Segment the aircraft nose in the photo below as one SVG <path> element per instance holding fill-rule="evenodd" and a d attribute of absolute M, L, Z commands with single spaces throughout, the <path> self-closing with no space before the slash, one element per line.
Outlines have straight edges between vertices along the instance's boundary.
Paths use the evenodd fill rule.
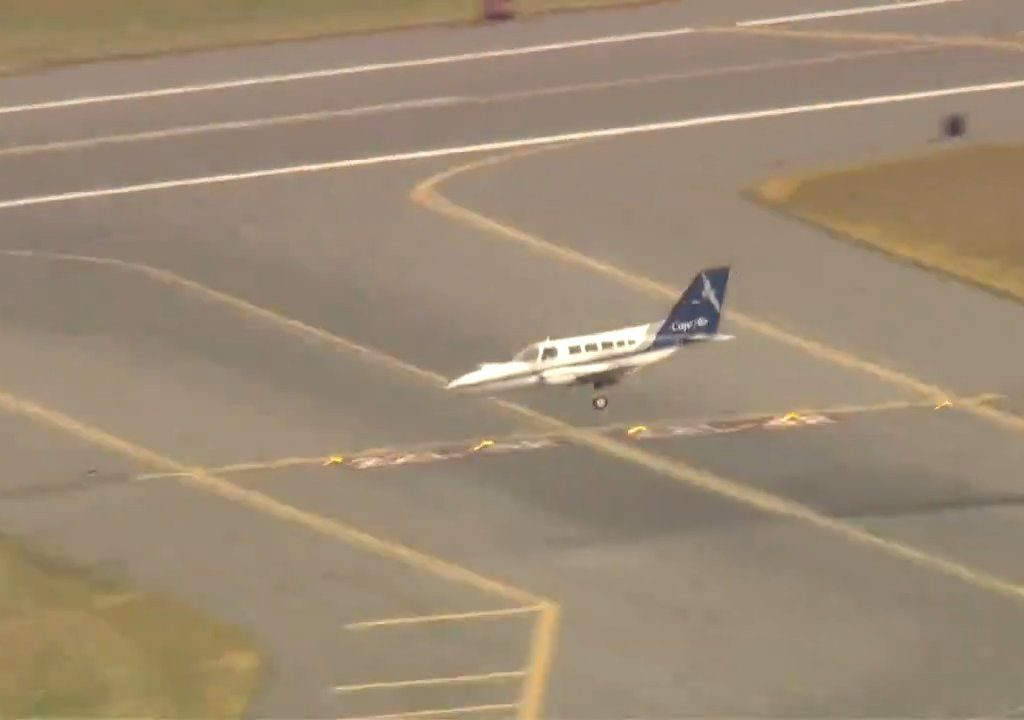
<path fill-rule="evenodd" d="M 453 379 L 447 384 L 446 389 L 455 389 L 465 387 L 471 384 L 474 378 L 472 372 L 455 378 Z"/>

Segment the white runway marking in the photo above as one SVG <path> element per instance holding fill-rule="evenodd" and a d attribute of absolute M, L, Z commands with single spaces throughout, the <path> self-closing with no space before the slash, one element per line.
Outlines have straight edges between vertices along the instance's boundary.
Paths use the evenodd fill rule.
<path fill-rule="evenodd" d="M 491 95 L 430 98 L 354 108 L 319 111 L 186 126 L 179 126 L 146 131 L 0 147 L 0 157 L 22 156 L 45 153 L 91 149 L 107 145 L 126 144 L 220 132 L 246 130 L 405 111 L 461 105 L 485 105 L 637 86 L 798 67 L 807 67 L 858 59 L 908 53 L 912 51 L 910 45 L 900 47 L 838 53 L 794 60 L 782 60 L 713 67 L 680 72 L 663 73 L 613 80 L 525 89 Z M 929 46 L 917 45 L 915 50 L 928 50 Z"/>
<path fill-rule="evenodd" d="M 738 27 L 744 27 L 763 26 L 816 20 L 875 13 L 885 11 L 892 11 L 947 4 L 965 1 L 963 0 L 906 0 L 908 1 L 875 6 L 858 7 L 801 14 L 782 17 L 756 20 L 742 21 L 734 24 Z"/>
<path fill-rule="evenodd" d="M 545 44 L 407 60 L 229 80 L 216 82 L 103 95 L 87 96 L 0 107 L 0 115 L 124 101 L 130 101 L 239 88 L 385 71 L 545 53 L 590 47 L 676 37 L 693 33 L 695 29 L 690 26 L 672 29 L 615 35 Z M 855 14 L 878 13 L 910 9 L 923 6 L 963 2 L 967 0 L 911 0 L 907 1 L 789 16 L 741 21 L 734 23 L 739 27 L 801 22 Z"/>
<path fill-rule="evenodd" d="M 141 132 L 22 145 L 0 148 L 0 156 L 13 156 L 91 148 L 111 144 L 120 144 L 234 130 L 255 129 L 304 122 L 309 122 L 396 112 L 407 110 L 443 107 L 475 100 L 469 97 L 436 97 L 357 107 L 224 122 L 181 126 Z"/>
<path fill-rule="evenodd" d="M 141 184 L 22 198 L 0 201 L 0 210 L 68 201 L 139 193 L 185 187 L 209 185 L 257 179 L 428 159 L 593 139 L 607 138 L 816 112 L 890 104 L 962 95 L 1019 89 L 1024 88 L 1024 79 L 1002 82 L 826 102 L 620 127 L 590 130 L 469 145 L 438 148 L 402 153 L 291 166 L 245 172 L 153 182 Z"/>

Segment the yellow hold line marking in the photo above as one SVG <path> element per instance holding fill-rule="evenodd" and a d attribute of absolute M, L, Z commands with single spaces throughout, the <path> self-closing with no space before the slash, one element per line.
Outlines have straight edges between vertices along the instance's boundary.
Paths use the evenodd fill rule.
<path fill-rule="evenodd" d="M 186 291 L 245 315 L 256 317 L 285 332 L 314 340 L 356 356 L 369 357 L 377 364 L 415 377 L 441 387 L 447 383 L 443 377 L 327 331 L 254 304 L 243 299 L 214 289 L 172 272 L 144 264 L 112 258 L 105 258 L 65 253 L 54 253 L 30 250 L 0 250 L 0 256 L 28 258 L 51 261 L 71 262 L 118 269 L 141 275 L 162 285 Z"/>
<path fill-rule="evenodd" d="M 390 689 L 410 687 L 423 687 L 478 683 L 523 677 L 527 672 L 523 670 L 509 671 L 475 674 L 396 681 L 384 681 L 380 682 L 335 686 L 332 690 L 337 693 L 346 693 L 380 689 Z"/>
<path fill-rule="evenodd" d="M 398 617 L 350 623 L 343 626 L 348 630 L 360 630 L 381 627 L 387 627 L 411 625 L 490 618 L 506 617 L 537 613 L 543 609 L 543 605 L 538 604 L 519 607 L 451 613 Z"/>
<path fill-rule="evenodd" d="M 491 704 L 431 709 L 360 717 L 342 718 L 338 720 L 399 720 L 403 718 L 469 714 L 483 712 L 516 709 L 516 704 Z"/>
<path fill-rule="evenodd" d="M 592 257 L 573 249 L 555 244 L 510 225 L 502 223 L 453 202 L 439 193 L 437 188 L 440 184 L 457 175 L 543 152 L 549 152 L 571 145 L 573 140 L 561 143 L 530 148 L 485 158 L 453 167 L 427 178 L 415 186 L 410 194 L 412 200 L 427 209 L 518 244 L 539 255 L 593 271 L 625 286 L 664 300 L 676 300 L 680 294 L 676 288 Z M 856 356 L 850 353 L 811 339 L 802 337 L 734 309 L 728 313 L 729 318 L 739 326 L 819 359 L 849 370 L 855 370 L 931 399 L 936 404 L 948 399 L 972 415 L 1017 432 L 1024 433 L 1024 418 L 1010 413 L 983 405 L 964 403 L 964 399 L 938 386 L 918 379 L 908 374 Z M 584 140 L 575 143 L 596 141 Z"/>
<path fill-rule="evenodd" d="M 530 671 L 523 685 L 519 701 L 519 711 L 518 716 L 520 720 L 528 720 L 540 717 L 541 711 L 555 652 L 555 646 L 559 633 L 561 610 L 557 603 L 546 601 L 540 605 L 540 615 L 533 627 L 529 664 Z"/>
<path fill-rule="evenodd" d="M 1011 581 L 878 535 L 858 526 L 823 514 L 804 504 L 736 482 L 676 460 L 645 452 L 634 445 L 617 441 L 571 426 L 525 407 L 501 400 L 500 405 L 514 412 L 565 431 L 582 445 L 676 480 L 684 484 L 734 501 L 770 514 L 795 520 L 842 538 L 855 545 L 869 547 L 947 576 L 959 579 L 970 585 L 1006 596 L 1017 602 L 1024 602 L 1024 588 Z"/>
<path fill-rule="evenodd" d="M 503 582 L 485 577 L 465 568 L 398 543 L 382 539 L 333 519 L 327 518 L 284 503 L 268 495 L 236 485 L 199 468 L 191 468 L 170 458 L 28 400 L 0 391 L 0 409 L 51 428 L 56 428 L 101 447 L 169 472 L 180 473 L 182 483 L 272 517 L 280 521 L 297 525 L 377 555 L 432 574 L 442 579 L 529 606 L 519 612 L 541 610 L 535 626 L 530 671 L 523 690 L 524 706 L 532 713 L 538 713 L 546 684 L 546 677 L 552 658 L 544 653 L 553 652 L 554 638 L 543 637 L 545 633 L 557 631 L 557 623 L 551 623 L 551 614 L 558 612 L 556 603 Z M 537 714 L 521 714 L 521 720 L 536 720 Z M 514 708 L 518 705 L 501 705 L 500 709 Z"/>
<path fill-rule="evenodd" d="M 270 516 L 431 573 L 439 577 L 528 606 L 530 611 L 540 611 L 531 650 L 532 667 L 520 701 L 521 719 L 534 719 L 539 713 L 553 657 L 560 610 L 554 602 L 397 543 L 381 539 L 340 522 L 286 504 L 260 492 L 235 485 L 200 468 L 192 468 L 28 400 L 0 391 L 0 409 L 66 432 L 168 472 L 181 474 L 181 482 Z M 1024 600 L 1024 589 L 1009 581 L 871 533 L 856 526 L 824 515 L 806 506 L 642 450 L 507 401 L 490 400 L 498 406 L 532 420 L 601 453 L 633 463 L 691 486 L 775 515 L 791 518 L 861 545 L 869 546 L 983 589 L 1011 597 L 1018 602 Z M 297 335 L 311 339 L 441 387 L 446 382 L 442 376 L 354 342 L 171 273 L 136 263 L 63 254 L 48 254 L 31 251 L 0 251 L 5 255 L 73 261 L 130 270 L 167 285 L 186 290 Z M 859 359 L 819 343 L 794 336 L 768 324 L 734 312 L 730 316 L 744 326 L 833 363 L 864 371 L 940 401 L 946 397 L 960 402 L 957 396 L 903 374 Z M 448 203 L 452 215 L 478 219 L 474 222 L 518 240 L 541 253 L 596 270 L 634 287 L 674 299 L 678 293 L 670 287 L 626 272 L 566 248 L 561 248 Z M 1024 432 L 1024 420 L 984 405 L 964 406 L 968 411 Z M 430 711 L 419 714 L 435 714 L 452 711 Z M 516 705 L 486 706 L 507 709 Z"/>
<path fill-rule="evenodd" d="M 603 434 L 621 431 L 628 437 L 640 437 L 653 428 L 724 422 L 740 422 L 777 417 L 784 421 L 794 421 L 806 416 L 824 415 L 829 416 L 866 414 L 897 410 L 929 407 L 937 410 L 953 405 L 948 399 L 937 405 L 933 401 L 894 400 L 867 404 L 847 404 L 816 408 L 805 408 L 783 413 L 776 411 L 730 415 L 718 417 L 668 418 L 637 425 L 611 424 L 587 427 L 590 431 Z M 216 475 L 236 474 L 317 465 L 326 467 L 346 464 L 346 458 L 359 458 L 376 453 L 401 454 L 462 445 L 478 451 L 503 443 L 566 439 L 563 432 L 519 433 L 478 442 L 471 446 L 472 440 L 430 441 L 388 448 L 384 447 L 353 451 L 345 455 L 306 457 L 289 457 L 264 461 L 256 461 L 204 468 L 206 472 Z M 958 406 L 979 405 L 1006 399 L 1006 395 L 995 393 L 983 393 L 970 397 L 960 398 Z M 136 476 L 135 481 L 182 477 L 185 473 L 146 473 Z M 670 437 L 659 437 L 664 441 Z"/>
<path fill-rule="evenodd" d="M 0 391 L 0 409 L 50 427 L 57 428 L 77 437 L 154 467 L 164 468 L 169 472 L 181 473 L 180 480 L 186 484 L 286 522 L 299 525 L 372 553 L 431 573 L 443 579 L 534 607 L 548 600 L 509 585 L 483 576 L 454 564 L 392 541 L 384 540 L 340 522 L 299 509 L 257 491 L 235 485 L 200 468 L 190 468 L 172 459 L 30 401 Z"/>
<path fill-rule="evenodd" d="M 699 32 L 710 34 L 732 34 L 841 42 L 889 43 L 906 44 L 911 43 L 926 47 L 933 47 L 942 49 L 975 48 L 1015 52 L 1024 51 L 1024 43 L 1013 39 L 1005 39 L 975 35 L 971 36 L 957 35 L 938 35 L 927 33 L 862 32 L 838 30 L 819 30 L 784 28 L 756 27 L 752 26 L 738 27 L 724 26 L 701 28 Z"/>

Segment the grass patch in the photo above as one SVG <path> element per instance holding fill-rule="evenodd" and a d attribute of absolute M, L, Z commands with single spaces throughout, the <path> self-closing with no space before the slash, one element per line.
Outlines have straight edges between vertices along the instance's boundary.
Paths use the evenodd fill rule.
<path fill-rule="evenodd" d="M 82 570 L 35 553 L 0 536 L 0 717 L 150 717 L 237 718 L 244 712 L 260 671 L 259 657 L 241 631 L 214 624 L 195 611 L 172 601 L 131 592 Z"/>
<path fill-rule="evenodd" d="M 0 72 L 22 71 L 41 66 L 149 54 L 379 30 L 435 23 L 464 22 L 481 18 L 482 0 L 0 0 Z M 555 10 L 643 3 L 652 0 L 515 0 L 516 10 L 525 15 Z"/>
<path fill-rule="evenodd" d="M 1024 302 L 1024 145 L 988 145 L 961 148 L 873 165 L 805 175 L 770 179 L 753 189 L 753 197 L 762 204 L 927 268 L 937 270 Z"/>

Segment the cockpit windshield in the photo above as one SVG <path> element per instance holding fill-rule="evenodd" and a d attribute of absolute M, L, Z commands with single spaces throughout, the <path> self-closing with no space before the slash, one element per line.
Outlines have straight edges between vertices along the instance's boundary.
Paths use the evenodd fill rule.
<path fill-rule="evenodd" d="M 538 344 L 531 344 L 520 351 L 513 357 L 514 361 L 521 362 L 535 362 L 538 358 L 540 348 Z"/>

